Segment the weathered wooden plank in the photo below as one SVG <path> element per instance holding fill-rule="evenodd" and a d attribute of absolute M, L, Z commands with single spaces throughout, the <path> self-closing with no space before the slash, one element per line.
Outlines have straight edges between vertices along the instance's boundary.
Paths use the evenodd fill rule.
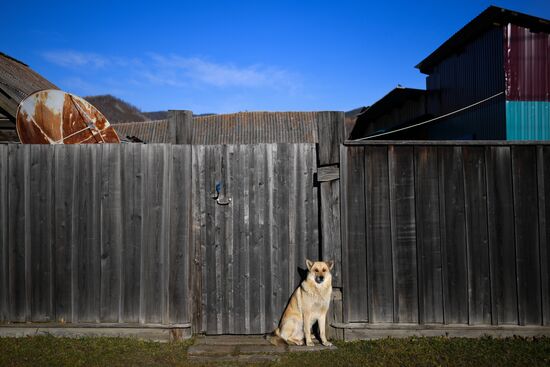
<path fill-rule="evenodd" d="M 121 303 L 121 321 L 128 323 L 136 323 L 140 321 L 140 314 L 142 286 L 141 282 L 142 274 L 142 250 L 143 236 L 144 208 L 143 204 L 145 192 L 145 167 L 142 155 L 146 154 L 146 146 L 139 144 L 129 144 L 124 147 L 121 156 L 121 164 L 122 168 L 121 175 L 123 224 L 122 225 L 122 246 Z"/>
<path fill-rule="evenodd" d="M 193 162 L 193 219 L 193 243 L 195 247 L 195 261 L 197 273 L 193 272 L 193 288 L 194 305 L 193 308 L 193 318 L 194 332 L 199 332 L 204 333 L 207 329 L 207 301 L 206 286 L 207 286 L 205 265 L 206 261 L 206 207 L 207 193 L 205 177 L 205 146 L 193 146 L 192 150 Z"/>
<path fill-rule="evenodd" d="M 388 173 L 388 147 L 365 147 L 365 182 L 366 214 L 367 258 L 369 301 L 370 310 L 369 315 L 369 322 L 393 322 L 394 313 L 393 286 L 393 267 L 391 233 L 390 205 Z"/>
<path fill-rule="evenodd" d="M 307 158 L 306 163 L 306 172 L 302 178 L 306 180 L 305 185 L 308 190 L 306 190 L 306 199 L 308 211 L 307 212 L 306 220 L 307 246 L 308 244 L 307 253 L 309 258 L 316 258 L 320 259 L 322 255 L 320 249 L 320 245 L 319 204 L 318 200 L 319 194 L 318 186 L 314 182 L 316 174 L 316 152 L 313 145 L 302 145 L 303 152 L 302 155 Z"/>
<path fill-rule="evenodd" d="M 168 188 L 167 173 L 167 155 L 162 145 L 151 144 L 146 146 L 146 153 L 144 157 L 145 173 L 144 222 L 144 234 L 142 246 L 142 271 L 143 275 L 141 284 L 143 288 L 143 297 L 141 303 L 140 319 L 148 323 L 162 323 L 164 311 L 165 283 L 163 268 L 165 259 L 163 255 L 167 245 L 166 230 L 166 220 L 163 208 L 165 192 Z"/>
<path fill-rule="evenodd" d="M 438 152 L 439 166 L 440 215 L 443 273 L 443 280 L 444 322 L 447 324 L 468 323 L 468 314 L 467 261 L 464 206 L 464 190 L 463 167 L 461 147 L 439 147 Z"/>
<path fill-rule="evenodd" d="M 215 229 L 216 263 L 216 291 L 217 317 L 218 331 L 221 333 L 226 333 L 229 326 L 229 315 L 228 311 L 229 305 L 228 298 L 231 296 L 230 289 L 225 281 L 225 275 L 227 272 L 227 250 L 225 240 L 225 232 L 226 228 L 225 221 L 225 213 L 228 209 L 227 205 L 219 204 L 215 206 Z M 217 146 L 215 156 L 215 176 L 216 182 L 220 184 L 220 194 L 219 198 L 220 203 L 225 203 L 227 198 L 227 182 L 226 178 L 227 168 L 227 163 L 224 159 L 227 151 L 227 146 Z"/>
<path fill-rule="evenodd" d="M 279 318 L 283 311 L 284 307 L 284 303 L 283 286 L 284 280 L 282 276 L 286 269 L 280 260 L 282 256 L 281 253 L 282 252 L 280 240 L 281 225 L 280 210 L 281 202 L 280 204 L 282 194 L 280 192 L 283 188 L 280 183 L 283 167 L 281 167 L 281 163 L 284 152 L 282 144 L 277 144 L 272 147 L 270 160 L 272 160 L 272 179 L 270 182 L 270 221 L 270 245 L 271 275 L 271 294 L 268 296 L 271 298 L 273 313 L 272 311 L 273 323 L 275 325 L 279 322 Z"/>
<path fill-rule="evenodd" d="M 486 160 L 487 200 L 488 232 L 490 255 L 490 273 L 492 308 L 492 324 L 517 324 L 517 290 L 515 252 L 514 208 L 510 148 L 503 145 L 503 147 L 487 147 L 485 152 Z"/>
<path fill-rule="evenodd" d="M 172 173 L 173 172 L 172 159 L 173 154 L 172 151 L 174 145 L 166 145 L 162 145 L 164 170 L 161 179 L 163 180 L 162 203 L 162 221 L 163 225 L 162 230 L 162 235 L 161 239 L 163 244 L 161 248 L 162 274 L 161 319 L 162 324 L 169 324 L 169 299 L 170 257 L 170 231 L 171 217 L 170 202 L 171 198 L 170 185 Z"/>
<path fill-rule="evenodd" d="M 52 250 L 53 230 L 52 221 L 53 217 L 52 202 L 53 164 L 53 156 L 54 150 L 45 145 L 30 145 L 29 198 L 29 210 L 28 214 L 30 221 L 30 253 L 31 313 L 31 321 L 42 322 L 52 320 L 52 293 L 53 289 L 52 280 Z"/>
<path fill-rule="evenodd" d="M 537 169 L 539 196 L 539 218 L 540 240 L 541 288 L 543 320 L 543 325 L 550 325 L 550 147 L 537 146 Z"/>
<path fill-rule="evenodd" d="M 491 296 L 488 234 L 487 221 L 487 188 L 485 168 L 485 154 L 484 147 L 463 147 L 465 207 L 467 248 L 468 254 L 468 278 L 469 324 L 491 324 Z"/>
<path fill-rule="evenodd" d="M 332 271 L 333 280 L 332 281 L 334 287 L 342 287 L 342 247 L 340 229 L 340 197 L 339 180 L 328 182 L 320 182 L 321 214 L 321 220 L 322 256 L 324 260 L 331 260 L 335 262 L 335 266 Z"/>
<path fill-rule="evenodd" d="M 8 221 L 8 225 L 9 293 L 10 313 L 12 321 L 26 321 L 30 311 L 30 281 L 27 270 L 27 263 L 28 251 L 30 243 L 28 235 L 29 231 L 29 217 L 25 214 L 29 212 L 29 188 L 28 181 L 30 168 L 29 161 L 30 145 L 8 145 Z"/>
<path fill-rule="evenodd" d="M 339 165 L 330 165 L 332 166 L 327 166 L 319 167 L 317 173 L 317 181 L 320 182 L 327 182 L 331 181 L 338 180 L 340 176 L 340 169 Z"/>
<path fill-rule="evenodd" d="M 307 251 L 308 245 L 306 241 L 307 235 L 307 204 L 305 199 L 302 195 L 306 193 L 301 191 L 301 186 L 298 182 L 299 178 L 302 174 L 302 168 L 303 160 L 308 159 L 304 156 L 298 163 L 297 155 L 298 145 L 292 143 L 289 150 L 290 155 L 287 162 L 289 166 L 289 174 L 287 187 L 289 200 L 288 207 L 288 223 L 289 239 L 288 243 L 289 251 L 289 258 L 287 271 L 288 273 L 288 289 L 294 289 L 299 283 L 299 274 L 297 270 L 298 265 L 302 266 L 304 260 L 300 261 L 300 256 L 299 249 Z"/>
<path fill-rule="evenodd" d="M 170 236 L 169 259 L 169 322 L 174 324 L 190 323 L 190 303 L 189 278 L 192 265 L 190 258 L 190 236 L 191 214 L 192 170 L 191 145 L 178 145 L 172 147 L 172 170 L 170 188 Z"/>
<path fill-rule="evenodd" d="M 264 212 L 265 218 L 264 233 L 263 231 L 265 241 L 263 255 L 265 267 L 264 272 L 266 276 L 264 279 L 264 296 L 265 302 L 264 306 L 265 318 L 265 329 L 269 331 L 275 329 L 279 320 L 282 310 L 277 309 L 273 300 L 275 268 L 273 262 L 273 250 L 274 236 L 273 227 L 274 173 L 273 157 L 276 152 L 276 144 L 265 145 L 265 156 L 263 168 L 265 191 L 265 201 Z"/>
<path fill-rule="evenodd" d="M 236 155 L 238 155 L 237 146 L 234 145 L 224 146 L 223 154 L 224 170 L 222 179 L 224 182 L 222 198 L 222 203 L 227 203 L 231 198 L 231 203 L 223 206 L 223 224 L 224 237 L 223 243 L 225 254 L 224 253 L 225 278 L 224 283 L 226 287 L 225 294 L 224 304 L 227 321 L 227 325 L 223 327 L 226 333 L 235 333 L 235 300 L 234 293 L 235 280 L 234 276 L 235 272 L 234 261 L 236 255 L 235 246 L 241 245 L 234 241 L 233 229 L 234 227 L 234 221 L 239 219 L 234 217 L 236 204 L 234 201 L 234 192 L 238 189 L 235 184 L 235 177 L 239 174 L 238 169 L 238 165 L 234 164 Z"/>
<path fill-rule="evenodd" d="M 532 146 L 518 147 L 512 147 L 512 171 L 514 202 L 515 236 L 516 244 L 516 258 L 518 293 L 518 320 L 520 325 L 537 325 L 542 323 L 539 243 L 538 210 L 534 209 L 538 204 L 536 147 Z"/>
<path fill-rule="evenodd" d="M 443 323 L 442 263 L 441 258 L 441 241 L 439 215 L 440 201 L 438 186 L 439 179 L 438 168 L 438 156 L 436 147 L 419 146 L 415 148 L 415 187 L 416 219 L 417 249 L 418 255 L 419 319 L 419 323 Z"/>
<path fill-rule="evenodd" d="M 254 272 L 256 272 L 258 287 L 253 289 L 252 297 L 258 305 L 253 308 L 258 314 L 258 321 L 257 329 L 259 333 L 266 333 L 272 331 L 266 328 L 266 312 L 265 314 L 266 304 L 265 289 L 266 279 L 270 277 L 268 273 L 269 266 L 263 256 L 267 242 L 265 236 L 265 227 L 270 224 L 267 223 L 265 202 L 267 197 L 266 192 L 265 160 L 267 145 L 259 144 L 254 147 L 255 170 L 254 171 L 254 182 L 257 187 L 255 193 L 255 228 L 253 242 L 254 244 L 251 263 L 254 264 Z"/>
<path fill-rule="evenodd" d="M 248 151 L 249 157 L 248 172 L 246 173 L 249 178 L 249 193 L 248 197 L 249 209 L 249 267 L 250 271 L 249 284 L 249 295 L 250 333 L 257 334 L 265 332 L 262 321 L 261 315 L 263 312 L 262 300 L 263 296 L 262 281 L 263 281 L 262 266 L 263 260 L 261 255 L 262 247 L 261 220 L 259 211 L 262 206 L 261 201 L 265 199 L 260 196 L 261 168 L 262 161 L 261 160 L 263 149 L 260 144 L 250 146 Z"/>
<path fill-rule="evenodd" d="M 345 146 L 342 150 L 342 165 L 341 188 L 342 196 L 341 205 L 343 236 L 343 251 L 342 262 L 345 267 L 342 271 L 343 278 L 344 322 L 370 321 L 369 317 L 367 277 L 366 218 L 365 187 L 365 176 L 364 148 L 360 147 L 349 148 Z"/>
<path fill-rule="evenodd" d="M 101 150 L 101 165 L 99 169 L 101 181 L 99 189 L 100 193 L 100 202 L 101 218 L 100 227 L 101 235 L 100 239 L 101 247 L 101 274 L 100 307 L 100 322 L 118 322 L 120 318 L 121 303 L 122 233 L 123 220 L 122 215 L 121 188 L 121 149 L 119 144 L 105 144 Z"/>
<path fill-rule="evenodd" d="M 285 305 L 294 289 L 290 287 L 289 270 L 289 258 L 295 254 L 290 254 L 289 241 L 289 193 L 288 188 L 290 172 L 290 167 L 288 163 L 291 156 L 290 144 L 278 144 L 275 166 L 276 186 L 274 215 L 278 230 L 276 240 L 276 245 L 278 249 L 278 266 L 280 270 L 279 279 L 279 291 L 277 295 L 279 309 L 283 310 Z"/>
<path fill-rule="evenodd" d="M 391 240 L 393 271 L 394 306 L 393 313 L 394 322 L 409 323 L 418 323 L 418 292 L 416 236 L 415 198 L 414 175 L 414 152 L 412 147 L 400 147 L 388 146 L 389 177 L 389 190 L 391 225 Z"/>
<path fill-rule="evenodd" d="M 344 140 L 344 112 L 321 112 L 317 114 L 318 153 L 319 161 L 321 165 L 325 165 L 334 164 L 339 162 L 339 146 Z"/>
<path fill-rule="evenodd" d="M 226 291 L 228 290 L 226 286 L 224 274 L 226 273 L 225 266 L 225 261 L 226 250 L 224 241 L 225 233 L 224 212 L 227 206 L 223 205 L 214 205 L 214 225 L 213 229 L 214 233 L 215 258 L 216 306 L 216 320 L 218 333 L 225 333 L 228 327 L 228 318 L 226 298 L 227 296 Z M 225 187 L 226 183 L 224 179 L 225 175 L 226 166 L 223 158 L 225 155 L 226 146 L 214 146 L 214 165 L 215 169 L 214 173 L 215 185 L 220 185 L 220 190 L 219 197 L 221 203 L 226 192 Z"/>
<path fill-rule="evenodd" d="M 239 238 L 241 239 L 237 242 L 239 261 L 239 280 L 243 294 L 243 302 L 240 309 L 236 309 L 237 313 L 243 315 L 238 317 L 242 325 L 244 333 L 250 333 L 250 323 L 251 319 L 250 308 L 251 286 L 250 280 L 251 275 L 250 248 L 250 214 L 250 177 L 248 171 L 253 158 L 249 154 L 249 146 L 243 145 L 238 146 L 238 153 L 240 157 L 239 162 L 238 173 L 242 178 L 242 190 L 239 190 L 241 195 L 240 203 L 241 209 L 241 220 Z"/>
<path fill-rule="evenodd" d="M 212 197 L 216 192 L 216 177 L 215 166 L 217 157 L 216 154 L 215 146 L 207 146 L 205 149 L 205 156 L 204 160 L 205 168 L 205 229 L 206 229 L 204 241 L 206 251 L 204 252 L 203 269 L 206 277 L 203 285 L 203 289 L 206 294 L 206 332 L 212 334 L 217 334 L 222 332 L 218 328 L 218 311 L 217 307 L 218 301 L 217 296 L 216 271 L 216 248 L 214 227 L 215 223 L 216 202 Z"/>
<path fill-rule="evenodd" d="M 73 260 L 76 264 L 74 279 L 78 293 L 74 294 L 75 308 L 75 314 L 74 319 L 80 322 L 98 322 L 100 318 L 100 248 L 100 210 L 99 186 L 101 161 L 99 155 L 101 147 L 90 145 L 81 145 L 80 149 L 78 173 L 76 187 L 77 206 L 76 211 L 80 214 L 77 223 L 77 231 L 74 237 L 76 241 L 73 251 Z"/>
<path fill-rule="evenodd" d="M 0 322 L 4 322 L 10 320 L 9 305 L 9 270 L 8 247 L 8 203 L 8 145 L 0 144 L 0 202 L 3 204 L 0 204 Z"/>
<path fill-rule="evenodd" d="M 73 235 L 77 216 L 75 212 L 76 200 L 75 194 L 76 186 L 75 176 L 79 152 L 78 146 L 70 145 L 56 145 L 54 149 L 54 175 L 55 179 L 54 192 L 54 223 L 53 227 L 55 230 L 54 245 L 52 253 L 54 265 L 53 287 L 54 313 L 56 322 L 72 322 L 73 312 L 72 291 L 73 287 L 71 274 L 73 273 L 72 248 L 75 241 Z"/>

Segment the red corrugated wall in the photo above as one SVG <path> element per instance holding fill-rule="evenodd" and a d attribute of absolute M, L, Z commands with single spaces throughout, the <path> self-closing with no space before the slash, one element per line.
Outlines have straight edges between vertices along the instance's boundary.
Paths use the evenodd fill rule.
<path fill-rule="evenodd" d="M 526 28 L 511 24 L 508 24 L 505 28 L 505 63 L 504 61 L 506 80 L 506 100 L 511 101 L 550 101 L 550 34 L 546 33 L 535 33 Z"/>

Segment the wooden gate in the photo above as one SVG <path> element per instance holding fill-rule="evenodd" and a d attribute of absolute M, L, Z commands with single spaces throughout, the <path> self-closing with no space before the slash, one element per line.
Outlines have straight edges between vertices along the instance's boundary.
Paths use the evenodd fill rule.
<path fill-rule="evenodd" d="M 193 146 L 193 212 L 196 271 L 194 286 L 196 295 L 194 318 L 195 331 L 210 334 L 259 334 L 274 330 L 288 298 L 300 281 L 299 268 L 304 268 L 305 257 L 317 258 L 319 254 L 318 191 L 313 181 L 316 170 L 316 150 L 314 144 L 257 144 L 253 145 L 204 145 Z"/>

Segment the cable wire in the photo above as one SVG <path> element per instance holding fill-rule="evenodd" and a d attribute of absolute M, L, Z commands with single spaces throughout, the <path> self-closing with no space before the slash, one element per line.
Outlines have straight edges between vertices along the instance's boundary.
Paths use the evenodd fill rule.
<path fill-rule="evenodd" d="M 454 114 L 461 112 L 465 110 L 486 102 L 504 93 L 502 90 L 501 92 L 472 104 L 451 112 L 425 121 L 401 128 L 385 132 L 372 135 L 365 137 L 347 141 L 351 142 L 367 140 L 386 135 L 420 126 L 437 120 L 442 119 Z"/>

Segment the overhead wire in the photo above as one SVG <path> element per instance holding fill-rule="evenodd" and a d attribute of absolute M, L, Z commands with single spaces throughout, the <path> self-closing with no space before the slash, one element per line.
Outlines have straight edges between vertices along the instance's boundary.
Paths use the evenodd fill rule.
<path fill-rule="evenodd" d="M 434 121 L 442 119 L 455 114 L 471 108 L 486 102 L 503 94 L 504 94 L 504 90 L 500 92 L 495 94 L 489 97 L 469 105 L 456 110 L 434 118 L 411 125 L 396 129 L 376 134 L 371 135 L 361 138 L 350 140 L 347 141 L 351 142 L 362 141 L 371 139 L 391 134 L 413 128 L 430 123 Z"/>

